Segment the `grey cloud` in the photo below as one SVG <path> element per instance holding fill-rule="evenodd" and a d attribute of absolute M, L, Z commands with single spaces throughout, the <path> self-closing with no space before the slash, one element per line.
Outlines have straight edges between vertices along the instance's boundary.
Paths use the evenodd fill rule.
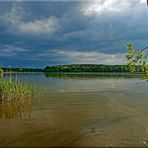
<path fill-rule="evenodd" d="M 16 56 L 17 54 L 27 52 L 28 50 L 18 47 L 11 45 L 6 45 L 0 44 L 0 57 L 5 57 Z"/>
<path fill-rule="evenodd" d="M 20 6 L 20 3 L 14 3 L 12 6 L 11 10 L 3 15 L 0 16 L 0 18 L 1 22 L 5 22 L 3 23 L 8 26 L 8 30 L 6 30 L 15 34 L 18 33 L 23 33 L 32 34 L 30 33 L 39 34 L 52 34 L 58 27 L 58 20 L 53 16 L 48 17 L 43 19 L 30 21 L 26 22 L 24 20 L 25 13 L 26 13 L 24 9 L 23 8 L 22 3 Z"/>
<path fill-rule="evenodd" d="M 129 41 L 134 42 L 137 48 L 141 48 L 147 45 L 148 39 L 148 26 L 148 15 L 145 0 L 123 0 L 125 1 L 117 0 L 94 0 L 92 1 L 76 1 L 70 2 L 66 1 L 58 2 L 49 1 L 45 2 L 14 2 L 8 3 L 9 7 L 2 10 L 0 10 L 1 14 L 0 15 L 0 38 L 3 38 L 1 42 L 14 46 L 18 46 L 21 48 L 30 50 L 26 54 L 26 58 L 34 59 L 39 60 L 46 60 L 48 64 L 49 61 L 62 62 L 70 62 L 99 63 L 103 62 L 104 63 L 111 62 L 111 60 L 106 60 L 111 58 L 113 54 L 118 60 L 112 60 L 115 64 L 117 62 L 119 63 L 124 62 L 122 57 L 126 51 L 125 44 Z M 2 3 L 6 8 L 6 4 Z M 90 58 L 87 54 L 91 55 Z"/>
<path fill-rule="evenodd" d="M 101 53 L 97 51 L 83 51 L 63 49 L 50 49 L 43 52 L 37 53 L 29 57 L 33 60 L 42 59 L 42 60 L 46 59 L 50 61 L 55 61 L 55 59 L 58 59 L 58 61 L 62 61 L 72 63 L 88 63 L 92 64 L 97 63 L 105 64 L 109 63 L 112 64 L 116 63 L 121 64 L 125 63 L 125 55 L 123 54 L 109 54 Z"/>

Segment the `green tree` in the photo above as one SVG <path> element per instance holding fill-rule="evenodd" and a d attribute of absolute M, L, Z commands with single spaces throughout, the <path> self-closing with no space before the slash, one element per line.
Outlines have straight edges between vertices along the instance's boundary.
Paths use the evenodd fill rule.
<path fill-rule="evenodd" d="M 140 71 L 145 73 L 145 76 L 148 80 L 148 65 L 147 61 L 148 57 L 148 47 L 146 47 L 142 49 L 135 50 L 133 45 L 132 43 L 128 43 L 127 46 L 128 52 L 127 50 L 126 58 L 128 63 L 127 64 L 128 68 L 131 72 Z"/>

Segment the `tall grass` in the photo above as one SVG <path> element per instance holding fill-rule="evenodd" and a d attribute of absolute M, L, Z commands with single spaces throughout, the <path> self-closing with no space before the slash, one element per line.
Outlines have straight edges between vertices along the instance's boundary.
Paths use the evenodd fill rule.
<path fill-rule="evenodd" d="M 18 79 L 14 79 L 10 78 L 7 79 L 0 79 L 0 118 L 8 119 L 16 117 L 19 118 L 26 114 L 27 114 L 29 117 L 31 112 L 32 106 L 32 101 L 36 101 L 40 99 L 41 99 L 41 91 L 39 87 L 35 85 L 33 85 L 26 81 L 22 81 Z"/>
<path fill-rule="evenodd" d="M 11 80 L 12 81 L 8 80 L 2 79 L 0 81 L 0 102 L 14 102 L 20 100 L 30 99 L 31 95 L 32 97 L 33 91 L 34 91 L 32 86 L 28 84 L 23 82 L 19 82 Z"/>
<path fill-rule="evenodd" d="M 3 71 L 1 67 L 0 68 L 0 78 L 4 77 L 3 76 Z"/>

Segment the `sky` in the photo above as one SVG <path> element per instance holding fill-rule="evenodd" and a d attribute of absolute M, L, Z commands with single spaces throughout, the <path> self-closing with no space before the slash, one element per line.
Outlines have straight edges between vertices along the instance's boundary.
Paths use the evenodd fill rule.
<path fill-rule="evenodd" d="M 33 0 L 31 1 L 27 0 L 21 1 L 0 1 L 0 64 L 4 67 L 44 67 L 48 65 L 75 64 L 126 64 L 125 55 L 127 51 L 126 46 L 127 42 L 133 42 L 135 49 L 143 48 L 148 46 L 148 9 L 146 5 L 146 0 L 82 0 L 84 1 L 76 0 L 37 1 Z"/>

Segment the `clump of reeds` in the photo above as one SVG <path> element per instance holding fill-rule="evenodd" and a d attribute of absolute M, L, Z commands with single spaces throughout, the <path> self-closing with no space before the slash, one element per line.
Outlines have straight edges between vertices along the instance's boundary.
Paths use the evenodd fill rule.
<path fill-rule="evenodd" d="M 0 78 L 4 77 L 3 76 L 3 71 L 1 67 L 0 68 Z"/>
<path fill-rule="evenodd" d="M 12 103 L 19 100 L 29 99 L 31 96 L 33 92 L 32 92 L 33 90 L 31 86 L 32 85 L 27 84 L 23 82 L 19 82 L 11 80 L 1 79 L 0 82 L 0 102 L 12 102 Z"/>
<path fill-rule="evenodd" d="M 23 81 L 16 79 L 0 79 L 0 118 L 5 118 L 9 119 L 10 118 L 19 117 L 19 118 L 23 115 L 27 113 L 30 117 L 30 114 L 32 106 L 32 101 L 37 100 L 39 100 L 41 96 L 40 95 L 41 91 L 39 90 L 41 89 L 36 86 L 29 83 L 30 82 Z"/>

